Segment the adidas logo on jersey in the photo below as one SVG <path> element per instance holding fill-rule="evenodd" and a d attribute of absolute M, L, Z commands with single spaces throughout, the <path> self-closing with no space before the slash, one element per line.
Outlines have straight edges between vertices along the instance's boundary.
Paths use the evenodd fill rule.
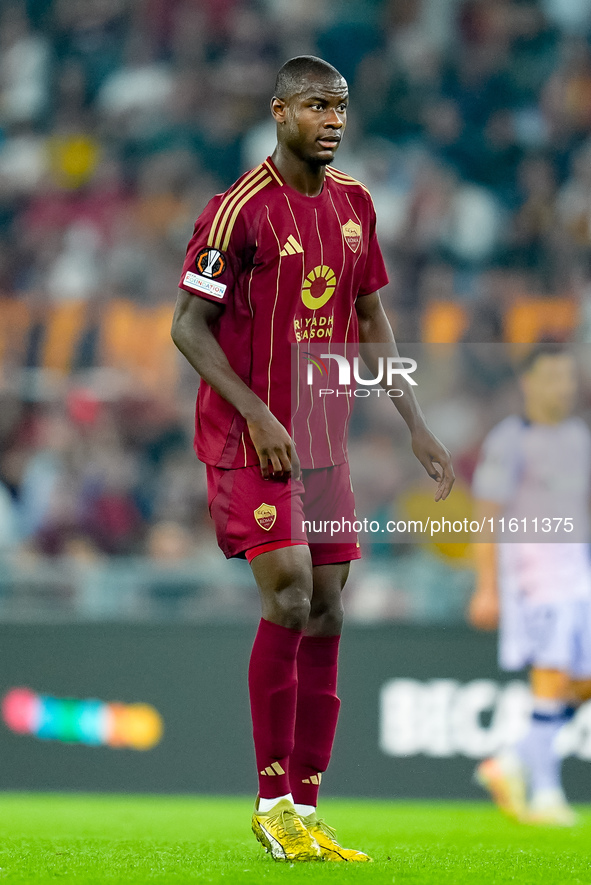
<path fill-rule="evenodd" d="M 301 253 L 304 251 L 302 247 L 292 234 L 290 234 L 280 254 L 283 257 L 290 255 Z"/>

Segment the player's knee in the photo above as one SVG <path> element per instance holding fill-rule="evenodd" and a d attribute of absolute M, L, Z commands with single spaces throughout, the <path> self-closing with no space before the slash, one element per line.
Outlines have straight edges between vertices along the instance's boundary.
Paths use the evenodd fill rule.
<path fill-rule="evenodd" d="M 319 615 L 313 616 L 311 615 L 309 621 L 309 629 L 312 634 L 330 636 L 340 635 L 342 631 L 343 621 L 343 611 L 341 607 L 339 610 L 332 610 L 326 611 Z"/>
<path fill-rule="evenodd" d="M 308 594 L 300 587 L 296 586 L 282 589 L 276 596 L 275 603 L 278 610 L 282 625 L 290 629 L 303 631 L 307 626 L 310 615 L 310 600 Z"/>
<path fill-rule="evenodd" d="M 331 636 L 340 634 L 342 630 L 344 615 L 344 611 L 340 592 L 320 600 L 313 599 L 311 609 L 309 623 L 309 629 L 313 634 Z"/>
<path fill-rule="evenodd" d="M 299 568 L 290 562 L 286 567 L 282 566 L 275 569 L 271 577 L 261 588 L 263 611 L 263 616 L 289 629 L 302 630 L 306 628 L 310 614 L 310 602 L 312 595 L 312 578 L 310 570 L 303 567 Z"/>

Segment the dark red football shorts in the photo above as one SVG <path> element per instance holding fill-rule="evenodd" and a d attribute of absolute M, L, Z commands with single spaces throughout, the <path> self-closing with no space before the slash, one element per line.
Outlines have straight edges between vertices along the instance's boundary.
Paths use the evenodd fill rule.
<path fill-rule="evenodd" d="M 353 527 L 355 520 L 355 507 L 348 462 L 336 466 L 302 471 L 302 480 L 263 480 L 258 465 L 234 469 L 221 469 L 207 464 L 208 500 L 210 513 L 214 521 L 219 547 L 227 558 L 236 557 L 251 559 L 267 550 L 294 544 L 309 544 L 313 565 L 351 561 L 361 557 L 357 534 Z"/>

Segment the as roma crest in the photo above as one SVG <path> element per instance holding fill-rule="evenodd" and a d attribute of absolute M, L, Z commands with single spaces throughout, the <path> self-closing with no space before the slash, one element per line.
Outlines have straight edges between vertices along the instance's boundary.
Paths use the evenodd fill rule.
<path fill-rule="evenodd" d="M 352 220 L 350 218 L 342 227 L 343 235 L 346 243 L 353 252 L 357 251 L 361 242 L 361 226 Z"/>
<path fill-rule="evenodd" d="M 275 506 L 262 503 L 254 512 L 254 517 L 259 526 L 268 532 L 276 522 L 277 511 Z"/>

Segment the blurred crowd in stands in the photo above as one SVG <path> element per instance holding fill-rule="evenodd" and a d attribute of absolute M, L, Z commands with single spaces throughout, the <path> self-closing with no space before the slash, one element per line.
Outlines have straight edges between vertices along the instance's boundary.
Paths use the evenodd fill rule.
<path fill-rule="evenodd" d="M 193 221 L 212 194 L 225 188 L 273 149 L 275 133 L 267 109 L 276 71 L 285 59 L 304 52 L 321 55 L 341 70 L 351 86 L 351 121 L 336 164 L 368 185 L 376 204 L 380 238 L 392 281 L 382 295 L 400 342 L 532 342 L 541 339 L 591 341 L 591 5 L 583 0 L 0 0 L 0 547 L 26 550 L 30 556 L 72 556 L 84 561 L 111 555 L 146 555 L 156 561 L 189 559 L 213 548 L 203 477 L 191 450 L 191 415 L 197 381 L 175 353 L 168 334 L 177 283 Z M 466 483 L 478 444 L 490 423 L 478 388 L 455 393 L 437 428 L 453 452 Z M 356 427 L 351 459 L 378 462 L 393 480 L 381 486 L 392 496 L 400 493 L 396 468 L 389 474 L 388 431 Z M 504 404 L 508 375 L 496 369 L 486 374 L 488 389 Z M 473 430 L 466 437 L 456 431 L 467 422 Z"/>

